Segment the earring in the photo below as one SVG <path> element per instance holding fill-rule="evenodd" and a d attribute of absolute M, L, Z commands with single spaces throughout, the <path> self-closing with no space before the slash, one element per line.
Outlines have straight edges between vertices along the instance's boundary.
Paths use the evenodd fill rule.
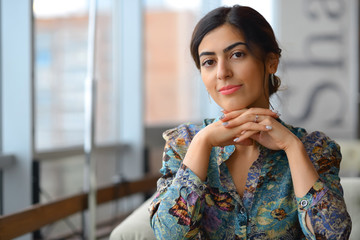
<path fill-rule="evenodd" d="M 270 78 L 272 86 L 275 86 L 275 83 L 274 74 L 270 74 Z"/>

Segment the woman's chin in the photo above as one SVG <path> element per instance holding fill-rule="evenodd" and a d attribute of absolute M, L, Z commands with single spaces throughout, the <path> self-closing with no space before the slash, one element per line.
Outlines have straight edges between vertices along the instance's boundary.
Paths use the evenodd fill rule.
<path fill-rule="evenodd" d="M 227 112 L 237 111 L 249 108 L 247 107 L 226 107 L 228 108 L 223 108 L 223 112 L 226 113 L 226 112 L 229 113 Z"/>

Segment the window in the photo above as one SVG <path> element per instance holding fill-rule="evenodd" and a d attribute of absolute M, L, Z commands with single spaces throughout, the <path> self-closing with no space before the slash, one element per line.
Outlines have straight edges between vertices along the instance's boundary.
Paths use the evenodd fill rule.
<path fill-rule="evenodd" d="M 145 1 L 144 21 L 145 27 L 144 39 L 145 53 L 145 102 L 145 123 L 147 126 L 175 124 L 188 121 L 196 121 L 200 119 L 198 98 L 199 96 L 199 87 L 201 80 L 191 58 L 189 47 L 192 31 L 198 19 L 201 5 L 201 1 Z"/>
<path fill-rule="evenodd" d="M 87 62 L 88 26 L 88 10 L 87 1 L 80 0 L 74 1 L 34 0 L 35 28 L 35 132 L 35 147 L 36 151 L 83 145 L 84 119 L 84 83 L 86 75 Z M 114 70 L 112 34 L 112 15 L 111 0 L 98 1 L 96 52 L 97 107 L 96 124 L 96 143 L 114 143 L 117 139 L 117 94 L 118 87 L 113 76 Z"/>

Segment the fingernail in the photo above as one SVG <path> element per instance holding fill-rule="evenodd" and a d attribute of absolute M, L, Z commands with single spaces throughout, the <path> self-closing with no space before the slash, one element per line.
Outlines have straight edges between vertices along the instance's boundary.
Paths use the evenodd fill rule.
<path fill-rule="evenodd" d="M 271 130 L 272 130 L 272 126 L 268 125 L 266 125 L 266 129 Z"/>
<path fill-rule="evenodd" d="M 225 116 L 226 115 L 222 114 L 219 119 L 221 120 L 225 118 Z"/>
<path fill-rule="evenodd" d="M 230 123 L 226 122 L 223 122 L 222 125 L 224 126 L 226 126 Z"/>
<path fill-rule="evenodd" d="M 273 112 L 279 117 L 282 115 L 278 112 L 280 111 L 274 110 L 271 111 Z"/>
<path fill-rule="evenodd" d="M 232 141 L 237 142 L 238 142 L 239 138 L 236 138 Z"/>
<path fill-rule="evenodd" d="M 241 135 L 245 134 L 246 132 L 246 130 L 243 130 L 241 133 Z"/>

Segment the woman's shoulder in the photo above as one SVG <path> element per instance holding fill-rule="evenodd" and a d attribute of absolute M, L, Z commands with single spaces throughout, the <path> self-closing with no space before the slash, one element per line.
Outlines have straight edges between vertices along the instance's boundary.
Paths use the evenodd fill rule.
<path fill-rule="evenodd" d="M 167 141 L 173 141 L 171 140 L 180 141 L 191 141 L 193 138 L 201 129 L 210 124 L 215 120 L 213 119 L 205 119 L 202 124 L 198 123 L 185 123 L 178 126 L 174 128 L 169 129 L 164 132 L 163 133 L 163 138 Z"/>
<path fill-rule="evenodd" d="M 312 148 L 310 149 L 316 148 L 314 147 L 319 148 L 338 149 L 339 147 L 335 140 L 331 139 L 327 134 L 321 131 L 317 131 L 317 130 L 309 132 L 304 128 L 300 127 L 295 127 L 286 123 L 282 122 L 283 126 L 284 125 L 292 132 L 302 141 L 306 148 Z"/>

